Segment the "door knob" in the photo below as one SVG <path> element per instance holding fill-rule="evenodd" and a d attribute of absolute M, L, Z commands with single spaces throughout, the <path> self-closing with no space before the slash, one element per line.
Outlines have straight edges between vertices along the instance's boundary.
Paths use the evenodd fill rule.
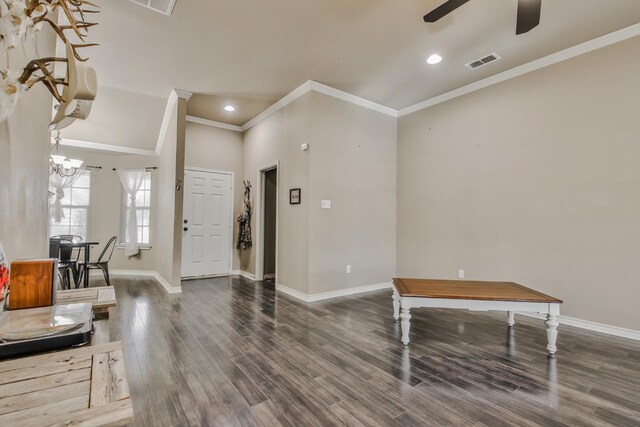
<path fill-rule="evenodd" d="M 183 230 L 183 231 L 187 232 L 185 231 L 188 231 L 188 227 L 184 227 Z"/>
<path fill-rule="evenodd" d="M 186 219 L 184 219 L 184 223 L 187 224 L 188 222 L 188 220 Z"/>

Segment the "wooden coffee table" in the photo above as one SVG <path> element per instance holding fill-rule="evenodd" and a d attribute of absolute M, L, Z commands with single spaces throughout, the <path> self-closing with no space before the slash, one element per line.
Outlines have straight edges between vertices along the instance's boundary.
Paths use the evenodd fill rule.
<path fill-rule="evenodd" d="M 395 321 L 401 319 L 402 341 L 404 345 L 408 345 L 409 341 L 410 322 L 411 316 L 409 311 L 413 308 L 451 308 L 478 311 L 500 310 L 508 312 L 508 326 L 513 327 L 515 323 L 514 312 L 529 312 L 546 314 L 547 349 L 550 355 L 554 355 L 556 351 L 557 331 L 559 311 L 562 301 L 513 282 L 493 282 L 426 279 L 394 278 L 393 306 Z"/>

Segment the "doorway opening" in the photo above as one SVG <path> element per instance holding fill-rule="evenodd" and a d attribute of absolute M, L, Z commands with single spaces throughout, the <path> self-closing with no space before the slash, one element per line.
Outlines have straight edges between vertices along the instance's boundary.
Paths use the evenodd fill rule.
<path fill-rule="evenodd" d="M 263 264 L 263 280 L 270 282 L 275 282 L 276 257 L 276 253 L 277 201 L 276 197 L 277 193 L 277 169 L 271 169 L 264 172 L 264 241 Z"/>
<path fill-rule="evenodd" d="M 272 283 L 276 283 L 277 279 L 277 257 L 278 201 L 278 165 L 276 163 L 271 165 L 260 168 L 258 172 L 258 203 L 256 261 L 256 280 L 262 280 Z"/>

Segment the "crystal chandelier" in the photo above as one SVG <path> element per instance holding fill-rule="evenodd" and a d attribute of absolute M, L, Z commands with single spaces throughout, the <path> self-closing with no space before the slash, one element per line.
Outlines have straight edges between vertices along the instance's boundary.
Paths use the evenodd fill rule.
<path fill-rule="evenodd" d="M 49 175 L 57 174 L 64 177 L 70 177 L 75 175 L 78 171 L 83 163 L 83 160 L 73 159 L 68 159 L 64 154 L 60 145 L 61 138 L 60 137 L 60 131 L 58 131 L 55 138 L 54 137 L 55 142 L 50 152 Z"/>

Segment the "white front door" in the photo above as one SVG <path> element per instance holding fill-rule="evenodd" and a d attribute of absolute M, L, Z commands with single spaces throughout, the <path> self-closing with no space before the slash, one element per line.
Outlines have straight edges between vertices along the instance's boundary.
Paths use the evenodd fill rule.
<path fill-rule="evenodd" d="M 185 170 L 184 191 L 182 270 L 182 277 L 193 277 L 231 274 L 232 214 L 232 174 L 206 172 L 194 170 Z"/>

